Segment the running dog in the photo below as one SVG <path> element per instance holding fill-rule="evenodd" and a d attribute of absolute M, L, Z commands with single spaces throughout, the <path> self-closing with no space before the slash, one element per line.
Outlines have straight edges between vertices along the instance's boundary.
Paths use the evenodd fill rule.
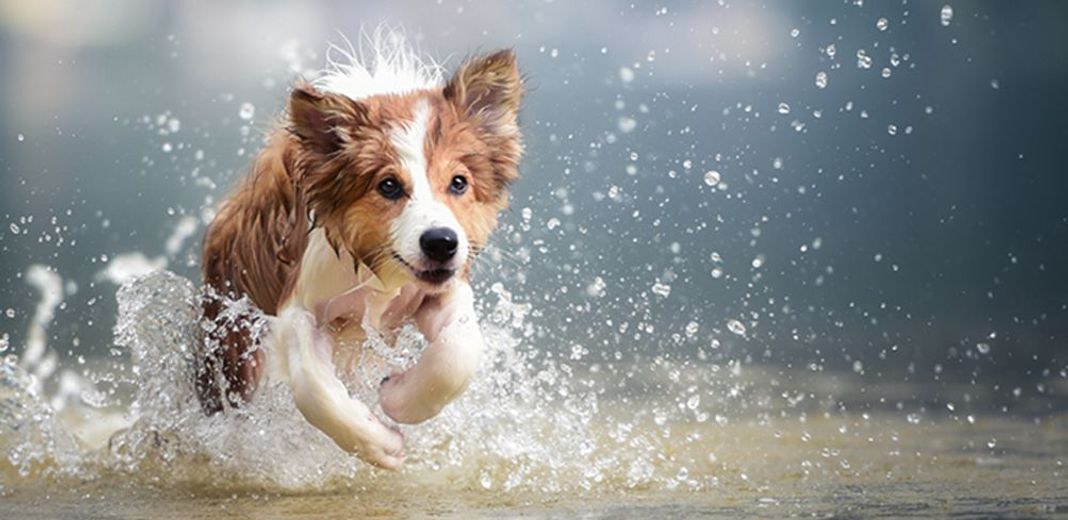
<path fill-rule="evenodd" d="M 202 272 L 209 294 L 203 305 L 205 319 L 214 324 L 198 357 L 196 387 L 201 404 L 209 415 L 250 400 L 263 380 L 273 377 L 287 382 L 300 413 L 340 447 L 377 466 L 394 469 L 403 463 L 403 437 L 380 421 L 367 405 L 350 397 L 337 374 L 333 360 L 338 337 L 366 337 L 366 326 L 388 335 L 410 322 L 424 335 L 428 345 L 414 366 L 383 379 L 378 395 L 383 412 L 397 423 L 418 423 L 433 417 L 466 389 L 479 364 L 483 342 L 474 311 L 474 296 L 469 280 L 473 259 L 485 246 L 508 199 L 508 186 L 517 179 L 522 149 L 518 120 L 523 84 L 513 51 L 503 50 L 466 60 L 447 81 L 438 66 L 420 58 L 393 34 L 373 38 L 371 55 L 360 59 L 351 52 L 311 83 L 298 81 L 289 96 L 287 115 L 255 159 L 250 173 L 222 203 L 204 238 Z M 246 297 L 266 314 L 266 334 L 253 334 L 253 328 L 222 301 Z"/>

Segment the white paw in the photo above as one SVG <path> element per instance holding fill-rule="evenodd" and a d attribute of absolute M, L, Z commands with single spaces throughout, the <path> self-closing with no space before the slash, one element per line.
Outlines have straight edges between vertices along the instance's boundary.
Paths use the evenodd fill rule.
<path fill-rule="evenodd" d="M 403 465 L 404 457 L 404 437 L 398 430 L 388 427 L 372 415 L 368 415 L 369 420 L 363 429 L 364 442 L 356 447 L 355 452 L 364 461 L 381 468 L 394 470 L 399 468 Z"/>

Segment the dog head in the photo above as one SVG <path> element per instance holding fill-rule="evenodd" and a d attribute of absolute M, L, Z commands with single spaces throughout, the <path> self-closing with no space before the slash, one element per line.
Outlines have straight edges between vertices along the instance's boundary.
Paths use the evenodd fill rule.
<path fill-rule="evenodd" d="M 297 84 L 289 98 L 289 127 L 295 141 L 300 190 L 315 226 L 323 228 L 334 250 L 343 249 L 383 277 L 409 277 L 431 292 L 443 289 L 452 278 L 468 276 L 473 257 L 484 247 L 497 222 L 497 215 L 507 204 L 507 188 L 517 177 L 522 148 L 517 120 L 523 88 L 514 54 L 509 49 L 467 60 L 444 85 L 404 87 L 363 97 L 352 96 L 307 84 Z"/>

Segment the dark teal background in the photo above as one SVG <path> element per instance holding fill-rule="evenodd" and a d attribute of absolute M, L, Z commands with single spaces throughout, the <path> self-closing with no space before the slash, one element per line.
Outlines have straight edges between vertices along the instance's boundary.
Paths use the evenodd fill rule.
<path fill-rule="evenodd" d="M 489 261 L 476 273 L 484 294 L 495 280 L 537 309 L 530 349 L 563 356 L 586 349 L 585 361 L 660 355 L 821 370 L 855 370 L 880 380 L 961 382 L 1034 392 L 1038 382 L 1064 378 L 1068 342 L 1068 3 L 954 1 L 951 25 L 940 25 L 941 2 L 634 2 L 174 2 L 134 0 L 83 4 L 52 1 L 3 3 L 0 9 L 0 305 L 0 327 L 17 353 L 38 296 L 22 278 L 29 264 L 46 264 L 74 284 L 50 329 L 50 345 L 66 359 L 110 352 L 116 286 L 97 277 L 106 257 L 135 250 L 158 256 L 181 215 L 197 216 L 221 198 L 246 167 L 283 104 L 296 56 L 301 70 L 320 68 L 327 43 L 384 21 L 402 26 L 427 54 L 444 60 L 450 71 L 469 53 L 514 46 L 529 80 L 523 123 L 529 153 L 496 244 L 507 258 Z M 170 262 L 171 270 L 195 277 L 201 229 Z M 702 181 L 706 170 L 717 169 L 728 189 L 716 192 Z M 178 132 L 161 136 L 157 117 L 180 120 Z M 726 330 L 732 318 L 747 325 L 745 338 Z M 725 277 L 714 279 L 712 253 L 720 254 Z M 243 102 L 256 107 L 251 124 L 238 116 Z M 871 69 L 857 68 L 858 48 L 874 60 Z M 586 291 L 598 276 L 605 282 L 601 297 Z M 633 132 L 621 132 L 619 118 L 635 119 Z M 825 90 L 814 85 L 819 71 L 829 73 Z M 672 288 L 666 297 L 652 293 L 657 282 Z M 634 72 L 630 83 L 620 79 L 624 67 Z M 834 59 L 821 49 L 836 44 Z"/>

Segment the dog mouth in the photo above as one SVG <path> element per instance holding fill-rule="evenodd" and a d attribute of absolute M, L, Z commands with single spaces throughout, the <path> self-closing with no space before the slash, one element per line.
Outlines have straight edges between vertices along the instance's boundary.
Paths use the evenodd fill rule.
<path fill-rule="evenodd" d="M 428 269 L 419 269 L 408 262 L 398 254 L 394 252 L 392 257 L 407 268 L 418 280 L 435 285 L 439 285 L 450 280 L 457 270 L 445 267 L 439 267 Z"/>
<path fill-rule="evenodd" d="M 419 271 L 415 272 L 417 278 L 423 281 L 434 284 L 440 284 L 445 282 L 451 278 L 455 272 L 453 269 L 441 268 Z"/>

